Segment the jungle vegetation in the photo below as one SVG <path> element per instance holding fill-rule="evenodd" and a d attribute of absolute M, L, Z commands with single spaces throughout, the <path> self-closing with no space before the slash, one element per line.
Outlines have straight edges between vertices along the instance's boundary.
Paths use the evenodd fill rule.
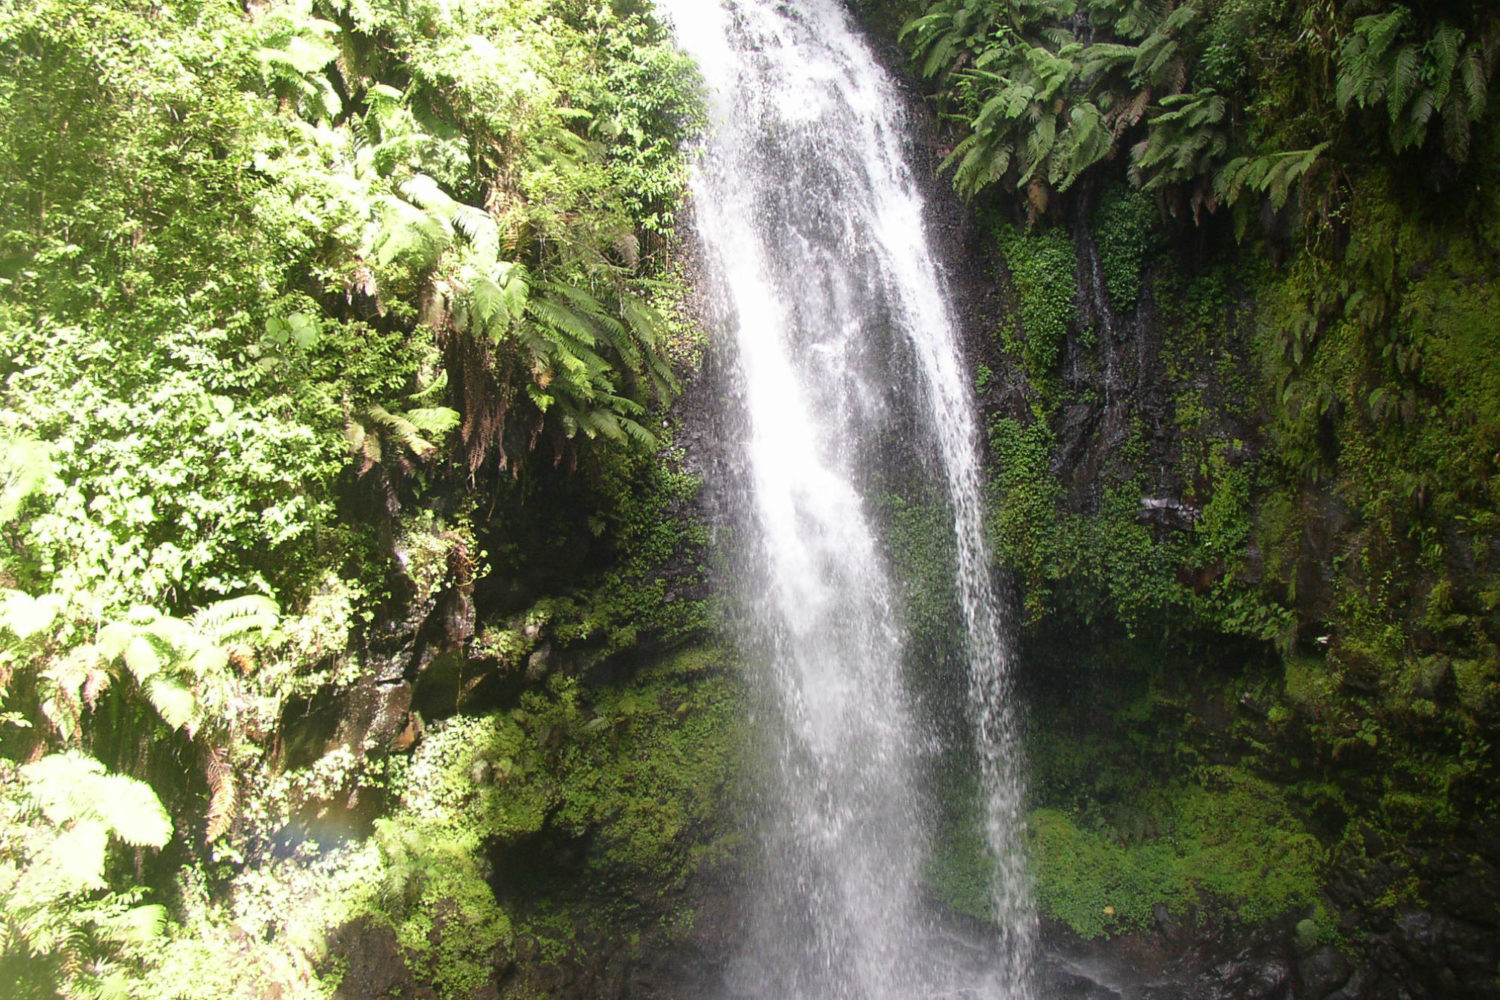
<path fill-rule="evenodd" d="M 704 588 L 704 543 L 668 407 L 701 348 L 685 317 L 677 237 L 686 141 L 700 121 L 693 73 L 640 0 L 20 0 L 0 8 L 0 993 L 15 998 L 331 996 L 353 977 L 339 942 L 390 946 L 438 997 L 467 997 L 522 955 L 549 963 L 584 950 L 587 920 L 625 941 L 691 926 L 676 894 L 698 868 L 730 857 L 740 691 Z M 1375 879 L 1367 923 L 1429 898 L 1434 878 L 1391 843 L 1468 844 L 1492 814 L 1500 685 L 1500 360 L 1493 338 L 1500 217 L 1495 85 L 1500 19 L 1485 0 L 854 0 L 866 20 L 900 39 L 943 124 L 943 165 L 996 260 L 994 333 L 973 374 L 987 416 L 992 546 L 1021 606 L 1023 652 L 1055 686 L 1035 691 L 1033 848 L 1043 912 L 1087 936 L 1123 933 L 1206 901 L 1244 922 L 1291 919 L 1313 940 L 1353 948 L 1364 929 L 1327 890 L 1337 869 Z M 886 518 L 923 641 L 940 647 L 952 596 L 921 552 L 936 515 L 921 497 L 891 497 Z M 932 883 L 949 905 L 982 916 L 984 895 L 959 788 Z M 1063 460 L 1070 415 L 1094 407 L 1124 431 L 1087 476 Z M 348 729 L 361 699 L 406 689 L 418 654 L 426 679 L 389 733 Z M 1152 360 L 1129 380 L 1109 365 L 1144 343 Z M 1166 497 L 1180 522 L 1146 518 L 1141 501 Z"/>
<path fill-rule="evenodd" d="M 1500 579 L 1495 512 L 1500 495 L 1500 364 L 1491 321 L 1500 250 L 1495 79 L 1500 51 L 1500 11 L 1485 3 L 1406 4 L 1379 0 L 944 0 L 858 4 L 902 43 L 943 127 L 942 169 L 980 222 L 1001 288 L 992 341 L 975 388 L 989 412 L 993 544 L 1021 599 L 1031 656 L 1108 699 L 1133 691 L 1120 711 L 1072 710 L 1052 691 L 1038 691 L 1038 711 L 1075 739 L 1132 746 L 1125 757 L 1095 754 L 1096 780 L 1084 780 L 1077 748 L 1040 735 L 1035 742 L 1038 850 L 1082 860 L 1041 892 L 1045 910 L 1090 934 L 1149 924 L 1149 902 L 1182 890 L 1171 861 L 1227 835 L 1183 821 L 1147 819 L 1135 803 L 1158 796 L 1157 816 L 1184 816 L 1203 788 L 1242 789 L 1269 778 L 1292 799 L 1292 813 L 1271 798 L 1246 821 L 1282 826 L 1291 839 L 1266 854 L 1302 858 L 1302 885 L 1271 908 L 1328 924 L 1330 906 L 1361 907 L 1341 931 L 1346 946 L 1396 912 L 1447 890 L 1413 855 L 1469 843 L 1493 816 L 1494 732 L 1500 687 Z M 1368 871 L 1390 864 L 1379 905 L 1327 896 L 1335 871 Z M 1099 923 L 1101 902 L 1124 896 L 1136 917 Z M 1367 843 L 1405 843 L 1375 859 Z"/>
<path fill-rule="evenodd" d="M 546 526 L 571 547 L 633 545 L 636 574 L 677 544 L 662 504 L 692 485 L 672 485 L 661 409 L 679 389 L 674 367 L 688 348 L 676 310 L 671 236 L 683 168 L 679 148 L 697 118 L 693 74 L 640 4 L 555 0 L 477 2 L 26 0 L 0 10 L 0 992 L 9 997 L 261 996 L 270 988 L 324 996 L 340 974 L 322 964 L 322 934 L 365 886 L 419 955 L 432 947 L 391 898 L 450 898 L 493 931 L 488 951 L 509 940 L 481 860 L 388 820 L 384 835 L 322 873 L 347 889 L 324 914 L 306 906 L 315 881 L 287 843 L 288 818 L 310 798 L 381 781 L 385 763 L 360 747 L 288 760 L 289 716 L 369 675 L 380 630 L 442 591 L 467 594 L 488 571 L 527 577 L 529 508 L 566 489 Z M 610 573 L 536 584 L 516 600 L 527 634 L 494 629 L 485 641 L 512 661 L 554 634 L 619 646 L 665 620 L 641 621 L 652 588 L 614 560 Z M 597 758 L 618 744 L 559 680 L 496 738 L 569 726 Z M 435 984 L 457 996 L 469 971 L 445 953 L 424 966 Z M 620 595 L 607 613 L 568 596 L 591 585 Z M 547 762 L 509 759 L 506 768 L 552 781 Z M 417 883 L 411 851 L 437 855 Z"/>

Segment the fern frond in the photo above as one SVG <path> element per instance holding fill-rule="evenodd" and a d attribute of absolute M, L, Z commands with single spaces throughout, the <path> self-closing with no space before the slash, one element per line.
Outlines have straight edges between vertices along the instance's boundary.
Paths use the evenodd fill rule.
<path fill-rule="evenodd" d="M 1455 71 L 1462 56 L 1465 37 L 1464 30 L 1443 22 L 1426 44 L 1426 54 L 1431 66 L 1430 78 L 1437 94 L 1436 103 L 1441 104 L 1445 101 Z"/>
<path fill-rule="evenodd" d="M 421 267 L 430 267 L 452 243 L 452 231 L 442 218 L 400 198 L 385 196 L 378 201 L 379 222 L 370 241 L 369 253 L 381 267 L 387 267 L 399 260 L 411 258 Z"/>
<path fill-rule="evenodd" d="M 210 805 L 207 816 L 206 841 L 212 842 L 227 832 L 237 813 L 238 807 L 238 790 L 232 767 L 227 761 L 223 750 L 217 747 L 209 750 L 205 762 L 205 774 L 211 793 Z"/>
<path fill-rule="evenodd" d="M 621 425 L 620 418 L 610 410 L 589 408 L 576 411 L 575 416 L 578 427 L 591 439 L 600 435 L 618 442 L 623 442 L 627 437 Z"/>
<path fill-rule="evenodd" d="M 362 476 L 382 461 L 383 451 L 378 434 L 371 434 L 362 423 L 352 418 L 345 423 L 345 438 L 350 447 L 351 454 L 360 461 L 359 475 Z"/>
<path fill-rule="evenodd" d="M 1484 114 L 1488 98 L 1488 79 L 1485 60 L 1478 44 L 1469 47 L 1460 62 L 1458 68 L 1462 85 L 1464 110 L 1469 120 L 1477 122 Z"/>
<path fill-rule="evenodd" d="M 17 517 L 23 504 L 29 497 L 43 489 L 56 475 L 56 465 L 52 459 L 52 447 L 44 442 L 21 435 L 0 435 L 0 526 L 6 525 Z"/>
<path fill-rule="evenodd" d="M 1158 31 L 1171 34 L 1180 33 L 1198 19 L 1199 11 L 1193 5 L 1185 3 L 1174 10 L 1165 18 Z"/>
<path fill-rule="evenodd" d="M 412 402 L 426 403 L 443 396 L 449 386 L 449 377 L 446 369 L 439 369 L 430 382 L 408 397 Z"/>
<path fill-rule="evenodd" d="M 1425 138 L 1428 125 L 1436 108 L 1435 94 L 1431 89 L 1423 88 L 1417 92 L 1399 120 L 1392 122 L 1391 136 L 1393 149 L 1398 152 L 1409 147 L 1420 146 Z"/>
<path fill-rule="evenodd" d="M 635 420 L 622 416 L 618 421 L 619 425 L 630 438 L 644 449 L 649 450 L 655 449 L 658 444 L 658 438 Z"/>
<path fill-rule="evenodd" d="M 448 407 L 425 407 L 406 411 L 404 416 L 410 423 L 424 433 L 440 439 L 461 424 L 462 416 L 458 411 Z"/>
<path fill-rule="evenodd" d="M 1354 33 L 1365 37 L 1369 59 L 1377 60 L 1383 55 L 1398 35 L 1409 19 L 1410 11 L 1403 6 L 1398 5 L 1386 14 L 1370 15 L 1357 20 L 1354 25 Z"/>
<path fill-rule="evenodd" d="M 199 609 L 187 620 L 197 631 L 219 643 L 250 632 L 268 632 L 275 629 L 279 622 L 279 605 L 267 596 L 251 594 L 219 601 Z"/>
<path fill-rule="evenodd" d="M 101 937 L 117 945 L 126 946 L 149 944 L 162 936 L 165 931 L 167 914 L 164 906 L 152 904 L 131 907 L 123 912 L 109 917 L 99 922 L 98 927 Z"/>
<path fill-rule="evenodd" d="M 399 183 L 397 187 L 401 194 L 415 205 L 447 224 L 451 225 L 459 207 L 458 203 L 444 191 L 436 180 L 427 174 L 415 173 Z"/>
<path fill-rule="evenodd" d="M 592 347 L 598 340 L 596 332 L 584 316 L 551 298 L 541 298 L 533 297 L 527 304 L 528 314 L 552 331 L 566 335 L 579 343 Z"/>
<path fill-rule="evenodd" d="M 132 846 L 162 847 L 171 838 L 172 824 L 154 791 L 143 782 L 121 775 L 107 773 L 101 762 L 73 750 L 44 757 L 20 769 L 27 791 L 37 802 L 44 816 L 55 825 L 66 826 L 92 822 Z"/>
<path fill-rule="evenodd" d="M 163 650 L 159 649 L 151 637 L 143 632 L 141 627 L 129 622 L 116 622 L 105 626 L 99 633 L 98 646 L 106 660 L 121 659 L 139 684 L 161 670 L 166 660 Z"/>
<path fill-rule="evenodd" d="M 52 891 L 60 895 L 72 895 L 106 888 L 104 869 L 108 845 L 108 830 L 104 823 L 91 819 L 75 820 L 44 848 L 40 858 L 33 862 L 31 875 L 45 875 Z"/>
<path fill-rule="evenodd" d="M 504 292 L 488 275 L 480 274 L 473 277 L 468 284 L 468 297 L 462 312 L 463 321 L 458 327 L 467 333 L 473 327 L 492 342 L 499 342 L 515 317 L 509 310 Z"/>
<path fill-rule="evenodd" d="M 24 640 L 48 629 L 60 614 L 65 604 L 65 599 L 59 595 L 48 594 L 35 598 L 18 590 L 0 589 L 0 629 L 7 630 L 18 639 Z"/>
<path fill-rule="evenodd" d="M 411 452 L 419 458 L 425 458 L 436 450 L 436 446 L 422 438 L 420 429 L 405 417 L 390 412 L 378 404 L 372 404 L 363 411 L 363 416 L 377 427 L 397 445 Z"/>
<path fill-rule="evenodd" d="M 1415 45 L 1405 45 L 1396 51 L 1389 65 L 1385 87 L 1385 99 L 1392 125 L 1397 124 L 1421 81 L 1422 64 L 1421 53 Z"/>
<path fill-rule="evenodd" d="M 172 729 L 195 731 L 199 713 L 198 701 L 193 692 L 179 679 L 158 674 L 147 678 L 142 684 L 142 691 L 161 719 Z"/>
<path fill-rule="evenodd" d="M 466 204 L 454 203 L 452 223 L 469 242 L 482 267 L 490 267 L 497 263 L 500 249 L 500 236 L 498 226 L 488 211 Z"/>
<path fill-rule="evenodd" d="M 1079 74 L 1081 79 L 1088 81 L 1109 70 L 1122 66 L 1127 62 L 1134 63 L 1139 54 L 1138 49 L 1132 46 L 1110 43 L 1099 43 L 1087 47 L 1084 51 Z"/>

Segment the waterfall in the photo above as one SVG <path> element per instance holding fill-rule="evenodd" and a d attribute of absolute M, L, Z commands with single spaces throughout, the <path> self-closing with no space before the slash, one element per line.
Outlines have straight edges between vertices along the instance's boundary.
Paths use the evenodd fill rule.
<path fill-rule="evenodd" d="M 1019 843 L 1021 786 L 1003 607 L 994 594 L 982 536 L 977 431 L 951 310 L 925 233 L 924 204 L 906 157 L 909 132 L 901 98 L 836 0 L 656 0 L 707 83 L 712 125 L 694 186 L 697 225 L 717 298 L 717 321 L 734 339 L 744 414 L 746 556 L 738 575 L 771 696 L 776 780 L 761 824 L 765 860 L 743 953 L 727 976 L 730 995 L 782 1000 L 886 1000 L 959 995 L 1025 1000 L 1034 922 Z M 955 578 L 969 668 L 968 704 L 993 872 L 993 902 L 999 931 L 980 973 L 954 960 L 921 893 L 920 878 L 930 846 L 923 766 L 933 741 L 901 669 L 907 656 L 893 585 L 869 498 L 871 478 L 905 419 L 920 427 L 925 461 L 942 483 L 952 517 Z"/>

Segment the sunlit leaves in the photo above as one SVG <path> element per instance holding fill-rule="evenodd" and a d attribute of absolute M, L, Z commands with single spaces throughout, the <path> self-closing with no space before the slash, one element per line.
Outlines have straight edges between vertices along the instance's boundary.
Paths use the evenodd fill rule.
<path fill-rule="evenodd" d="M 310 350 L 318 344 L 321 336 L 321 324 L 315 316 L 300 312 L 295 312 L 283 317 L 272 317 L 267 319 L 265 325 L 268 340 L 274 345 L 279 346 L 294 345 L 302 351 Z"/>
<path fill-rule="evenodd" d="M 55 476 L 56 466 L 52 459 L 52 447 L 44 442 L 22 435 L 0 433 L 0 527 L 13 520 L 28 497 L 38 492 L 47 481 Z"/>
<path fill-rule="evenodd" d="M 172 824 L 155 793 L 144 783 L 122 775 L 107 773 L 102 763 L 72 751 L 45 757 L 20 769 L 26 788 L 48 821 L 62 828 L 91 827 L 133 846 L 163 847 L 172 835 Z M 85 865 L 97 876 L 97 868 L 102 865 L 102 841 L 95 852 L 83 851 Z"/>
<path fill-rule="evenodd" d="M 157 795 L 141 781 L 108 772 L 100 761 L 72 751 L 45 756 L 20 768 L 0 761 L 0 962 L 22 974 L 24 995 L 128 996 L 137 958 L 149 962 L 149 950 L 165 929 L 165 909 L 154 905 L 139 905 L 140 892 L 111 893 L 107 877 L 112 842 L 133 848 L 163 847 L 173 835 L 172 825 Z"/>
<path fill-rule="evenodd" d="M 19 640 L 26 640 L 48 629 L 58 617 L 64 602 L 60 595 L 50 594 L 34 597 L 19 591 L 0 589 L 0 629 L 8 631 Z"/>
<path fill-rule="evenodd" d="M 339 26 L 327 21 L 302 15 L 293 8 L 274 8 L 260 23 L 261 45 L 255 52 L 266 86 L 295 100 L 301 111 L 310 118 L 333 119 L 342 109 L 341 100 L 329 77 L 321 72 L 339 53 L 335 43 Z"/>

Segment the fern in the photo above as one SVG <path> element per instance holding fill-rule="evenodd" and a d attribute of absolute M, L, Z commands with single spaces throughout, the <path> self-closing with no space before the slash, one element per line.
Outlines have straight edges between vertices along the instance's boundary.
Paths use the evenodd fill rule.
<path fill-rule="evenodd" d="M 1305 178 L 1331 143 L 1325 142 L 1308 149 L 1251 157 L 1240 157 L 1232 160 L 1217 172 L 1214 179 L 1214 189 L 1220 204 L 1235 206 L 1247 191 L 1267 194 L 1273 210 L 1279 211 L 1287 200 L 1294 184 Z"/>
<path fill-rule="evenodd" d="M 342 103 L 330 80 L 322 71 L 338 56 L 338 48 L 328 39 L 338 34 L 338 26 L 328 21 L 299 15 L 293 8 L 281 8 L 268 15 L 261 23 L 262 43 L 256 53 L 265 85 L 282 96 L 295 95 L 298 108 L 306 117 L 315 120 L 332 120 L 342 111 Z"/>
<path fill-rule="evenodd" d="M 406 417 L 399 414 L 394 414 L 378 404 L 372 404 L 363 411 L 360 418 L 385 436 L 387 440 L 421 458 L 425 458 L 436 450 L 436 446 L 421 436 L 421 429 Z"/>
<path fill-rule="evenodd" d="M 103 939 L 119 946 L 146 945 L 161 937 L 165 932 L 167 914 L 165 908 L 159 905 L 133 906 L 121 913 L 104 918 L 97 925 Z"/>
<path fill-rule="evenodd" d="M 267 633 L 275 629 L 279 621 L 280 610 L 276 602 L 262 595 L 247 595 L 216 602 L 197 611 L 187 620 L 195 630 L 215 642 L 221 643 L 229 639 L 251 633 Z"/>
<path fill-rule="evenodd" d="M 992 0 L 941 0 L 930 8 L 929 12 L 908 22 L 900 31 L 898 40 L 910 46 L 920 74 L 927 79 L 944 80 L 963 66 L 964 62 L 981 49 L 999 24 L 1003 5 Z"/>
<path fill-rule="evenodd" d="M 404 418 L 423 433 L 440 439 L 461 424 L 461 415 L 457 411 L 447 407 L 426 407 L 405 411 Z"/>
<path fill-rule="evenodd" d="M 52 447 L 46 443 L 21 435 L 0 435 L 0 527 L 16 519 L 25 501 L 31 496 L 41 491 L 56 475 L 56 466 L 52 459 Z"/>
<path fill-rule="evenodd" d="M 431 267 L 452 243 L 452 233 L 442 219 L 401 198 L 385 195 L 378 202 L 378 224 L 375 228 L 375 235 L 370 244 L 370 253 L 381 267 L 389 267 L 399 261 L 407 261 L 420 270 Z"/>
<path fill-rule="evenodd" d="M 187 730 L 193 729 L 199 716 L 197 699 L 185 683 L 175 678 L 152 676 L 142 682 L 141 688 L 149 703 L 169 728 Z"/>
<path fill-rule="evenodd" d="M 48 629 L 55 622 L 66 601 L 60 595 L 49 594 L 36 598 L 17 590 L 0 589 L 0 630 L 9 631 L 17 640 L 27 640 Z"/>
<path fill-rule="evenodd" d="M 20 769 L 26 788 L 47 820 L 56 826 L 65 828 L 92 823 L 103 833 L 117 837 L 129 846 L 163 847 L 172 836 L 172 824 L 155 793 L 144 783 L 122 775 L 107 773 L 101 762 L 74 751 L 47 756 Z"/>
<path fill-rule="evenodd" d="M 126 621 L 111 623 L 100 630 L 96 651 L 104 664 L 123 663 L 145 698 L 165 724 L 194 736 L 209 722 L 227 711 L 235 696 L 236 685 L 228 670 L 228 655 L 216 638 L 274 626 L 274 615 L 258 597 L 232 599 L 201 611 L 202 629 L 192 622 L 159 614 L 148 608 L 137 609 Z"/>
<path fill-rule="evenodd" d="M 592 347 L 598 342 L 598 333 L 589 316 L 571 308 L 553 298 L 536 297 L 528 302 L 528 311 L 531 317 L 552 333 L 566 340 L 573 349 L 578 345 Z"/>
<path fill-rule="evenodd" d="M 1163 99 L 1160 111 L 1150 119 L 1148 137 L 1133 149 L 1130 173 L 1133 180 L 1145 190 L 1156 190 L 1208 176 L 1213 162 L 1228 149 L 1228 138 L 1223 128 L 1227 107 L 1223 98 L 1211 90 L 1194 94 L 1185 94 Z"/>
<path fill-rule="evenodd" d="M 205 776 L 209 786 L 211 797 L 207 818 L 205 838 L 208 843 L 216 840 L 227 832 L 238 811 L 238 789 L 233 769 L 229 764 L 225 752 L 220 748 L 212 748 L 205 756 Z"/>
<path fill-rule="evenodd" d="M 1411 36 L 1411 12 L 1399 5 L 1385 14 L 1369 15 L 1355 21 L 1350 34 L 1339 51 L 1336 96 L 1340 108 L 1374 109 L 1383 103 L 1390 145 L 1397 153 L 1425 145 L 1434 119 L 1443 121 L 1441 150 L 1456 163 L 1468 161 L 1472 125 L 1483 115 L 1493 57 L 1483 38 L 1468 42 L 1461 28 L 1440 21 L 1425 39 Z"/>

